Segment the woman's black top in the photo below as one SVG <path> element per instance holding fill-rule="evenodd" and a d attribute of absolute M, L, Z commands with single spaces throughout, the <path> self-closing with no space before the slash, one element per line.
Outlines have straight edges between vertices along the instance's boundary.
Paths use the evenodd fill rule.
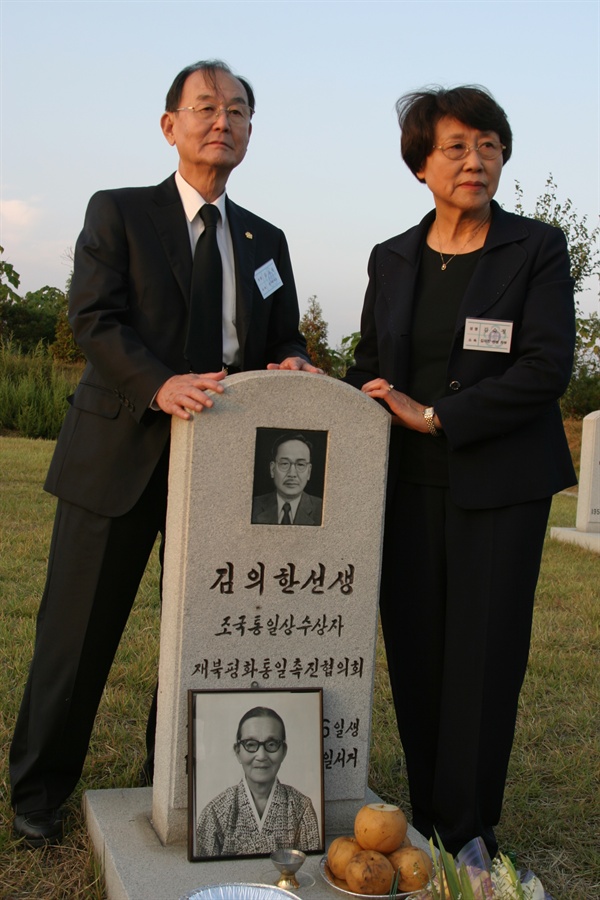
<path fill-rule="evenodd" d="M 408 395 L 418 402 L 435 407 L 435 401 L 450 392 L 447 383 L 447 368 L 460 304 L 481 253 L 480 249 L 473 252 L 454 256 L 442 272 L 440 254 L 425 244 L 421 258 L 411 326 L 411 342 Z M 402 432 L 400 478 L 407 482 L 440 486 L 448 486 L 447 440 L 443 434 L 436 438 L 429 434 L 406 429 Z"/>

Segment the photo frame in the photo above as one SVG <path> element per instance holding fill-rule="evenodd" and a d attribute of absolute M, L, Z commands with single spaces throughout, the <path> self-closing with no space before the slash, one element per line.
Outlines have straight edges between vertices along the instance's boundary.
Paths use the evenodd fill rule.
<path fill-rule="evenodd" d="M 257 427 L 256 432 L 252 502 L 250 520 L 252 525 L 267 525 L 322 526 L 324 501 L 328 438 L 326 430 Z M 282 507 L 289 502 L 287 515 Z"/>
<path fill-rule="evenodd" d="M 323 853 L 325 844 L 324 822 L 323 729 L 322 688 L 298 689 L 225 690 L 188 690 L 189 732 L 188 770 L 188 860 L 193 861 L 268 856 L 275 849 L 290 847 L 309 853 Z"/>

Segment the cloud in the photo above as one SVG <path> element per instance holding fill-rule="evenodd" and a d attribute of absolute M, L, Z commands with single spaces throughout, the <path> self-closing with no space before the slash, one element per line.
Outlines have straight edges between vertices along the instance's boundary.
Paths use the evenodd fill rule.
<path fill-rule="evenodd" d="M 38 221 L 41 215 L 41 210 L 36 206 L 35 202 L 13 199 L 13 200 L 2 200 L 2 230 L 13 234 L 27 230 Z"/>

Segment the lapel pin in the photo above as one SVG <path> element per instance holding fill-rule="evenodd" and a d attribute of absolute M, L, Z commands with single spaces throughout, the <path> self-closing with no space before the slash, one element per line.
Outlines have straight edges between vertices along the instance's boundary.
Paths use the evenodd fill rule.
<path fill-rule="evenodd" d="M 251 232 L 247 231 L 246 233 L 245 231 L 245 237 L 250 240 L 253 239 L 253 236 Z"/>

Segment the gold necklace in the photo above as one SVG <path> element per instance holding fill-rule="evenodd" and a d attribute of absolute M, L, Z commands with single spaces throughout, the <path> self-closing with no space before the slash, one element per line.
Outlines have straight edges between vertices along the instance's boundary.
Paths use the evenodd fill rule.
<path fill-rule="evenodd" d="M 466 242 L 446 261 L 444 258 L 441 248 L 441 242 L 438 223 L 436 217 L 435 221 L 436 233 L 439 247 L 440 247 L 439 253 L 442 264 L 440 270 L 445 271 L 447 267 L 454 258 L 463 251 L 466 246 L 473 240 L 476 235 L 490 219 L 491 215 L 491 211 L 486 217 L 477 227 L 472 233 Z"/>

